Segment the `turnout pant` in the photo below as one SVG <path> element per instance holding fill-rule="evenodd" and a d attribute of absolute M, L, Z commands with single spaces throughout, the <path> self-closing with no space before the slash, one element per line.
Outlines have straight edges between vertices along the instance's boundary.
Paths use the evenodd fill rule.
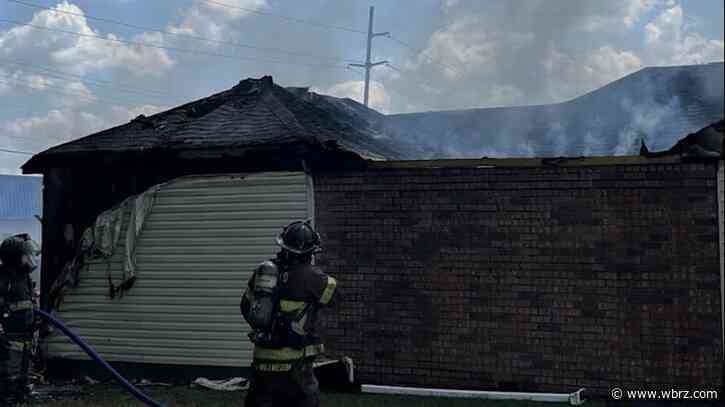
<path fill-rule="evenodd" d="M 30 353 L 32 344 L 30 340 L 11 340 L 6 336 L 0 335 L 0 405 L 5 406 L 13 406 L 21 402 L 26 398 L 28 391 L 30 359 Z"/>
<path fill-rule="evenodd" d="M 253 373 L 250 387 L 245 402 L 245 407 L 319 407 L 319 385 L 314 373 L 312 360 L 298 362 L 291 364 L 275 364 L 253 363 L 252 367 Z"/>

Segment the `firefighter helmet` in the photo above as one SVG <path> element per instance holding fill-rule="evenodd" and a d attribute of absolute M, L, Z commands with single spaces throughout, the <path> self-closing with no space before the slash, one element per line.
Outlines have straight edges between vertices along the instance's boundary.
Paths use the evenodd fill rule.
<path fill-rule="evenodd" d="M 306 254 L 316 252 L 320 250 L 320 237 L 310 224 L 310 220 L 305 221 L 295 221 L 286 226 L 277 238 L 277 244 L 284 249 L 297 254 Z"/>
<path fill-rule="evenodd" d="M 29 263 L 28 266 L 35 267 L 35 261 L 34 257 L 39 254 L 39 246 L 32 240 L 28 234 L 19 234 L 7 238 L 0 243 L 0 262 L 6 265 L 15 266 L 21 266 L 25 262 Z"/>

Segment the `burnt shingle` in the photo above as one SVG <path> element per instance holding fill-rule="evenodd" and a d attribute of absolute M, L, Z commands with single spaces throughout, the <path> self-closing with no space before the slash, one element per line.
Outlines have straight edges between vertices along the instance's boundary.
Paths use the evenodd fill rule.
<path fill-rule="evenodd" d="M 135 152 L 152 149 L 171 150 L 198 150 L 214 148 L 251 149 L 262 147 L 282 147 L 301 143 L 320 147 L 333 140 L 343 149 L 356 153 L 364 158 L 381 160 L 405 158 L 402 148 L 393 141 L 379 137 L 367 124 L 351 123 L 346 112 L 338 107 L 323 105 L 324 100 L 307 97 L 307 93 L 293 88 L 289 90 L 274 84 L 271 77 L 267 76 L 259 79 L 248 78 L 232 88 L 205 98 L 148 117 L 140 116 L 126 124 L 111 128 L 49 149 L 34 156 L 24 165 L 23 169 L 42 170 L 49 159 L 57 160 L 71 154 L 88 153 L 93 154 Z"/>

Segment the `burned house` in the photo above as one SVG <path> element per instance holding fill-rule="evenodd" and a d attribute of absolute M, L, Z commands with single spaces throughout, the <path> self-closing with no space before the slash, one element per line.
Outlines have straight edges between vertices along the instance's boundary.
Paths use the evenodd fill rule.
<path fill-rule="evenodd" d="M 245 80 L 227 91 L 148 117 L 140 116 L 130 122 L 44 151 L 25 163 L 24 172 L 44 174 L 45 245 L 42 305 L 54 310 L 111 361 L 161 365 L 248 366 L 252 349 L 240 320 L 238 305 L 243 286 L 258 262 L 275 255 L 274 237 L 282 226 L 295 219 L 314 218 L 314 196 L 310 172 L 326 168 L 359 167 L 364 159 L 381 160 L 406 157 L 394 144 L 350 122 L 355 119 L 331 106 L 320 107 L 301 89 L 285 89 L 273 83 L 271 77 Z M 49 339 L 49 357 L 64 360 L 84 359 L 84 354 L 58 334 Z"/>
<path fill-rule="evenodd" d="M 209 369 L 236 373 L 250 364 L 251 348 L 238 309 L 239 295 L 255 264 L 275 253 L 273 237 L 288 220 L 312 217 L 325 245 L 318 263 L 337 278 L 348 299 L 321 321 L 330 353 L 354 359 L 356 377 L 363 383 L 468 389 L 569 392 L 585 387 L 599 396 L 623 383 L 642 388 L 648 385 L 683 387 L 695 383 L 714 387 L 722 382 L 723 334 L 723 166 L 721 157 L 679 155 L 607 157 L 419 160 L 414 148 L 388 139 L 343 103 L 296 88 L 285 90 L 267 78 L 244 81 L 228 91 L 62 145 L 33 157 L 22 169 L 44 175 L 43 307 L 52 308 L 105 357 L 128 371 L 141 366 L 144 375 L 195 376 Z M 69 342 L 55 333 L 48 338 L 50 361 L 65 368 L 88 369 L 93 365 Z"/>

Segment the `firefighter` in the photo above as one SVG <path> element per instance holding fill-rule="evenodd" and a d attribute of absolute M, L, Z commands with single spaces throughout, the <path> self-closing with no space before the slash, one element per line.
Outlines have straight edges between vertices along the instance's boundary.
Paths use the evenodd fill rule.
<path fill-rule="evenodd" d="M 29 393 L 29 373 L 34 327 L 31 272 L 37 267 L 35 257 L 39 252 L 38 247 L 26 233 L 7 238 L 0 243 L 0 406 L 16 406 L 23 402 Z"/>
<path fill-rule="evenodd" d="M 313 255 L 320 251 L 320 238 L 308 221 L 296 221 L 286 226 L 277 238 L 277 244 L 282 248 L 275 258 L 259 265 L 250 279 L 240 305 L 243 316 L 253 329 L 249 336 L 254 344 L 251 385 L 246 397 L 245 406 L 250 407 L 296 406 L 305 407 L 319 407 L 319 386 L 313 370 L 314 358 L 323 352 L 323 345 L 314 331 L 318 310 L 332 305 L 339 297 L 336 280 L 311 264 Z"/>

